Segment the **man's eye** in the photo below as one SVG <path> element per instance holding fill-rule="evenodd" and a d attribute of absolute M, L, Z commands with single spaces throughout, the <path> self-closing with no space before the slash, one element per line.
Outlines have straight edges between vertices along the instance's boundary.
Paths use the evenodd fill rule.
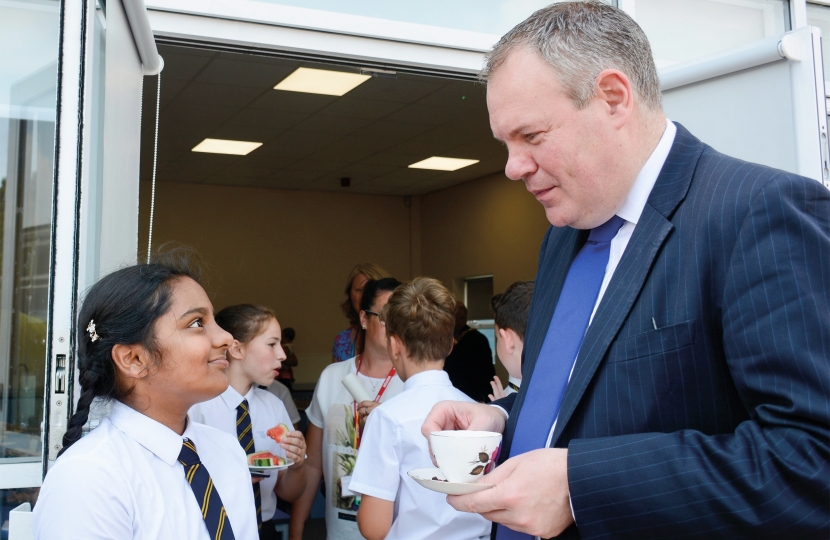
<path fill-rule="evenodd" d="M 189 328 L 200 328 L 204 327 L 204 325 L 203 320 L 201 318 L 194 320 L 189 326 Z"/>

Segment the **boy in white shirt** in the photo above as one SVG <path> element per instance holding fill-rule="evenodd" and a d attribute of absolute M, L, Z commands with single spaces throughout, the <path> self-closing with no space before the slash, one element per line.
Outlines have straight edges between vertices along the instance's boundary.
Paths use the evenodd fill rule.
<path fill-rule="evenodd" d="M 348 489 L 363 495 L 357 517 L 361 534 L 368 540 L 440 538 L 446 540 L 489 539 L 491 523 L 478 514 L 457 512 L 447 503 L 445 495 L 425 489 L 407 475 L 409 470 L 433 467 L 426 440 L 421 433 L 421 426 L 434 405 L 442 400 L 473 401 L 452 386 L 442 364 L 452 348 L 455 319 L 455 302 L 449 291 L 436 280 L 422 277 L 397 287 L 379 316 L 386 326 L 387 344 L 390 358 L 404 384 L 404 392 L 376 408 L 368 418 L 363 435 L 361 450 Z"/>
<path fill-rule="evenodd" d="M 534 281 L 519 281 L 509 286 L 505 292 L 494 296 L 491 301 L 491 306 L 495 314 L 496 346 L 497 356 L 508 372 L 509 378 L 506 390 L 497 376 L 490 383 L 494 393 L 489 395 L 491 401 L 498 399 L 519 391 L 522 378 L 521 363 L 524 335 L 526 330 L 534 287 Z"/>

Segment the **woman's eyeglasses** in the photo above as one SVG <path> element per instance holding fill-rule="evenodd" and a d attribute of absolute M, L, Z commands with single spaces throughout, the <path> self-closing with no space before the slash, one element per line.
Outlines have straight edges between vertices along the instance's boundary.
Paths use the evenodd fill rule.
<path fill-rule="evenodd" d="M 379 322 L 382 326 L 386 326 L 384 321 L 380 320 L 379 314 L 376 312 L 368 310 L 364 310 L 364 314 L 365 313 L 368 315 L 373 315 L 377 317 L 378 317 Z"/>

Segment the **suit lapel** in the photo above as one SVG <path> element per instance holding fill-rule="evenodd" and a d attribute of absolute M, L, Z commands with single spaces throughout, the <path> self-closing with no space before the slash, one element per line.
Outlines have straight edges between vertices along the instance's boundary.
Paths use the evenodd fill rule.
<path fill-rule="evenodd" d="M 703 144 L 678 124 L 674 143 L 636 227 L 584 339 L 562 402 L 551 444 L 555 446 L 612 342 L 621 328 L 642 288 L 658 253 L 674 227 L 669 220 L 688 192 L 697 162 L 703 149 Z"/>

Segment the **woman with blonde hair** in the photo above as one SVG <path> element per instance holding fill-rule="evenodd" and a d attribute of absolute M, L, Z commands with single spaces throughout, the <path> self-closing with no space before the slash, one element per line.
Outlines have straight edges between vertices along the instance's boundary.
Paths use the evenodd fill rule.
<path fill-rule="evenodd" d="M 345 291 L 345 298 L 341 305 L 341 309 L 349 321 L 350 326 L 337 335 L 334 342 L 332 352 L 332 363 L 343 361 L 354 357 L 362 351 L 363 345 L 364 333 L 361 327 L 359 314 L 363 288 L 368 281 L 390 277 L 389 273 L 379 265 L 372 263 L 359 263 L 351 271 L 346 282 Z"/>

